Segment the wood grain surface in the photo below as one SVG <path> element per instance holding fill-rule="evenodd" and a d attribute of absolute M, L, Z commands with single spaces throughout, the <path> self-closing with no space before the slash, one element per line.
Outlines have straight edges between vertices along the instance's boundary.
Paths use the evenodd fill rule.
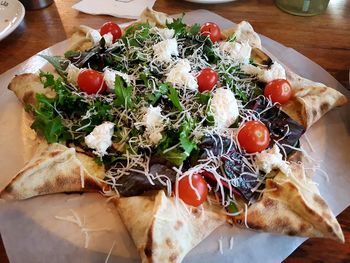
<path fill-rule="evenodd" d="M 239 0 L 231 3 L 210 5 L 196 4 L 178 0 L 157 0 L 154 6 L 155 10 L 173 14 L 199 9 L 207 9 L 235 22 L 246 20 L 250 22 L 256 31 L 264 35 L 298 51 L 323 67 L 348 89 L 349 87 L 350 49 L 350 0 L 331 0 L 327 10 L 321 15 L 310 17 L 302 17 L 290 15 L 279 10 L 274 4 L 272 0 Z M 105 22 L 110 20 L 120 23 L 125 22 L 129 20 L 105 16 L 92 16 L 78 12 L 70 7 L 78 1 L 68 0 L 56 0 L 52 5 L 44 9 L 27 11 L 24 20 L 16 30 L 5 39 L 0 42 L 0 74 L 22 62 L 36 53 L 52 45 L 69 37 L 76 26 L 83 24 L 97 28 Z M 307 241 L 285 260 L 285 262 L 350 262 L 350 208 L 348 208 L 337 217 L 345 233 L 346 244 L 340 244 L 327 240 L 312 239 Z M 0 241 L 0 262 L 8 262 L 4 248 Z"/>

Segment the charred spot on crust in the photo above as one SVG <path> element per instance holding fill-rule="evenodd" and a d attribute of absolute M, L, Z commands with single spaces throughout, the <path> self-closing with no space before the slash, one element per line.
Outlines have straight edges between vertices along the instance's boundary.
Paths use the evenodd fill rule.
<path fill-rule="evenodd" d="M 307 224 L 303 223 L 299 226 L 299 232 L 301 233 L 305 233 L 309 227 Z"/>
<path fill-rule="evenodd" d="M 326 103 L 322 103 L 320 107 L 322 112 L 324 113 L 328 111 L 330 107 L 330 105 L 329 104 L 325 102 Z"/>
<path fill-rule="evenodd" d="M 332 226 L 327 224 L 327 230 L 329 233 L 333 233 L 334 231 L 332 227 Z"/>
<path fill-rule="evenodd" d="M 29 104 L 34 105 L 36 103 L 35 96 L 33 91 L 29 91 L 25 92 L 23 97 L 23 101 L 25 104 Z"/>
<path fill-rule="evenodd" d="M 177 220 L 174 227 L 176 229 L 174 230 L 179 230 L 183 225 L 183 223 L 179 220 Z"/>
<path fill-rule="evenodd" d="M 42 185 L 37 187 L 33 190 L 39 194 L 37 195 L 45 194 L 49 192 L 50 192 L 50 191 L 53 187 L 53 186 L 49 181 L 45 181 Z"/>
<path fill-rule="evenodd" d="M 10 184 L 1 192 L 0 191 L 0 196 L 2 192 L 9 192 L 9 193 L 13 191 L 13 188 L 12 183 Z"/>
<path fill-rule="evenodd" d="M 269 199 L 265 199 L 263 202 L 263 206 L 266 208 L 272 208 L 276 206 L 276 202 L 272 199 L 268 198 Z"/>
<path fill-rule="evenodd" d="M 198 218 L 199 217 L 201 213 L 199 209 L 195 207 L 194 207 L 191 212 L 194 216 Z"/>
<path fill-rule="evenodd" d="M 318 113 L 314 108 L 312 111 L 313 116 L 315 117 L 319 114 Z"/>
<path fill-rule="evenodd" d="M 253 229 L 260 230 L 266 228 L 266 223 L 262 220 L 260 219 L 261 217 L 260 213 L 254 211 L 254 212 L 251 213 L 249 217 L 247 217 L 247 222 L 248 227 Z M 254 220 L 252 223 L 251 218 L 255 219 Z M 242 226 L 243 224 L 243 219 L 242 221 Z"/>
<path fill-rule="evenodd" d="M 314 201 L 323 208 L 327 208 L 328 207 L 326 203 L 320 196 L 316 195 L 314 195 L 313 198 Z"/>
<path fill-rule="evenodd" d="M 257 224 L 259 223 L 256 224 L 251 222 L 247 222 L 247 225 L 250 226 L 248 227 L 256 230 L 260 230 L 264 228 L 264 225 L 262 224 Z"/>
<path fill-rule="evenodd" d="M 177 258 L 178 258 L 178 254 L 174 253 L 173 252 L 169 258 L 169 262 L 176 262 Z"/>
<path fill-rule="evenodd" d="M 97 182 L 91 178 L 89 177 L 87 178 L 85 178 L 84 183 L 85 189 L 100 189 L 100 188 Z"/>
<path fill-rule="evenodd" d="M 286 234 L 292 236 L 296 236 L 298 234 L 297 231 L 293 230 L 290 230 L 286 232 Z"/>
<path fill-rule="evenodd" d="M 166 238 L 165 242 L 166 244 L 169 248 L 173 248 L 174 246 L 174 245 L 170 238 Z"/>
<path fill-rule="evenodd" d="M 151 258 L 153 253 L 153 227 L 150 227 L 147 234 L 147 240 L 146 245 L 144 249 L 144 251 L 145 255 L 149 258 Z"/>
<path fill-rule="evenodd" d="M 54 157 L 61 153 L 63 151 L 59 150 L 57 150 L 55 151 L 49 152 L 49 157 Z"/>
<path fill-rule="evenodd" d="M 286 217 L 282 218 L 278 217 L 274 220 L 274 222 L 278 227 L 282 229 L 286 229 L 290 228 L 291 224 L 291 221 Z"/>

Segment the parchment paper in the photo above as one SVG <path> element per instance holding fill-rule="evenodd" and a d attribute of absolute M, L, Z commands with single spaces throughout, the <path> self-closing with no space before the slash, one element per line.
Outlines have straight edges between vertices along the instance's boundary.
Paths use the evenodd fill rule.
<path fill-rule="evenodd" d="M 108 262 L 139 262 L 139 255 L 112 204 L 107 204 L 104 198 L 98 194 L 71 195 L 57 194 L 13 203 L 0 203 L 0 230 L 10 262 L 103 262 L 111 248 L 112 252 Z M 330 205 L 334 213 L 338 214 L 350 204 L 350 179 L 349 175 L 350 165 L 350 107 L 347 105 L 328 114 L 309 130 L 307 135 L 312 144 L 313 151 L 308 152 L 321 163 L 321 168 L 329 174 L 329 183 L 322 172 L 318 171 L 315 179 L 322 195 Z M 282 236 L 256 232 L 223 225 L 188 254 L 183 262 L 279 262 L 284 259 L 306 239 L 302 238 Z M 0 188 L 2 188 L 23 165 L 25 157 L 21 137 L 22 107 L 13 94 L 5 88 L 16 73 L 33 72 L 48 66 L 44 60 L 35 56 L 0 76 L 0 162 Z M 263 47 L 296 73 L 312 80 L 322 82 L 339 90 L 349 98 L 349 93 L 335 79 L 319 66 L 294 50 L 262 36 Z M 213 21 L 223 28 L 232 27 L 232 22 L 204 9 L 188 13 L 185 17 L 186 23 Z M 56 219 L 55 216 L 65 217 L 71 216 L 74 211 L 90 230 L 102 230 L 90 233 L 88 248 L 84 248 L 85 242 L 84 235 L 76 224 Z M 67 40 L 42 51 L 47 54 L 63 54 L 67 45 Z M 224 254 L 219 253 L 219 239 L 222 240 Z M 233 248 L 229 249 L 231 237 L 233 237 Z M 302 143 L 308 150 L 308 144 Z"/>

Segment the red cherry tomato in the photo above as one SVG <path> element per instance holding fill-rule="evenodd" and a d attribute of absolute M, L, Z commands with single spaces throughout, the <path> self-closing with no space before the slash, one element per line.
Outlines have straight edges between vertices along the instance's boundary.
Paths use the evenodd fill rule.
<path fill-rule="evenodd" d="M 246 152 L 251 153 L 260 152 L 264 150 L 268 147 L 270 140 L 270 136 L 269 131 L 265 125 L 262 122 L 258 121 L 249 121 L 242 125 L 238 133 L 238 141 L 240 145 Z"/>
<path fill-rule="evenodd" d="M 213 43 L 217 42 L 217 41 L 221 40 L 221 31 L 218 25 L 214 23 L 210 22 L 206 22 L 208 23 L 203 24 L 200 29 L 201 35 L 205 36 L 209 36 L 209 37 Z"/>
<path fill-rule="evenodd" d="M 270 82 L 265 86 L 264 93 L 265 96 L 270 98 L 273 102 L 277 102 L 281 104 L 288 102 L 292 95 L 292 91 L 290 83 L 287 80 L 283 79 L 276 79 Z"/>
<path fill-rule="evenodd" d="M 193 206 L 198 206 L 200 205 L 206 200 L 208 192 L 208 187 L 206 182 L 200 174 L 196 173 L 195 173 L 191 176 L 186 176 L 181 179 L 178 184 L 178 190 L 179 198 L 180 198 L 187 204 Z M 200 196 L 197 196 L 196 191 L 192 188 L 195 188 Z M 191 185 L 192 182 L 192 187 Z"/>
<path fill-rule="evenodd" d="M 216 84 L 218 80 L 218 75 L 215 71 L 210 68 L 203 68 L 199 73 L 197 77 L 198 89 L 201 92 L 211 91 Z"/>
<path fill-rule="evenodd" d="M 102 37 L 104 35 L 110 33 L 113 35 L 113 42 L 114 42 L 121 37 L 122 33 L 122 31 L 120 27 L 116 24 L 112 22 L 105 22 L 100 29 L 100 33 Z"/>
<path fill-rule="evenodd" d="M 99 94 L 103 93 L 106 89 L 107 87 L 104 81 L 104 77 L 103 74 L 97 71 L 91 69 L 87 69 L 82 71 L 81 71 L 78 76 L 78 80 L 77 80 L 80 90 L 85 92 L 88 94 L 95 94 L 99 93 Z"/>

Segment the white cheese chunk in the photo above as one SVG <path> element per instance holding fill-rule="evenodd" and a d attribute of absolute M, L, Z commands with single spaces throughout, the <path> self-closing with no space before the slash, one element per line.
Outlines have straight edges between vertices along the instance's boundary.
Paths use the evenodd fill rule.
<path fill-rule="evenodd" d="M 81 69 L 72 64 L 69 64 L 66 70 L 67 74 L 67 81 L 73 85 L 76 86 L 78 85 L 77 81 L 80 73 L 83 69 Z"/>
<path fill-rule="evenodd" d="M 112 140 L 111 140 L 114 130 L 114 123 L 109 122 L 105 122 L 95 127 L 91 133 L 85 137 L 85 142 L 88 147 L 94 150 L 95 150 L 94 153 L 101 157 L 105 155 L 107 153 L 106 151 L 112 144 Z"/>
<path fill-rule="evenodd" d="M 214 116 L 215 123 L 216 127 L 220 129 L 227 128 L 235 122 L 239 115 L 239 111 L 237 103 L 234 94 L 231 90 L 222 88 L 217 88 L 215 92 L 211 101 L 211 110 Z"/>
<path fill-rule="evenodd" d="M 167 39 L 160 42 L 156 44 L 152 47 L 154 54 L 156 60 L 162 62 L 167 62 L 171 61 L 171 57 L 174 56 L 178 56 L 178 46 L 177 42 L 175 38 L 171 38 L 173 39 Z"/>
<path fill-rule="evenodd" d="M 133 82 L 134 78 L 131 76 L 126 74 L 109 68 L 105 68 L 104 71 L 104 79 L 107 86 L 107 91 L 110 92 L 114 92 L 115 80 L 116 75 L 117 75 L 123 78 L 124 81 L 129 85 Z"/>
<path fill-rule="evenodd" d="M 196 77 L 192 74 L 190 73 L 191 69 L 190 62 L 186 59 L 180 59 L 177 63 L 170 71 L 167 75 L 166 81 L 178 86 L 188 88 L 191 90 L 196 90 L 198 89 L 198 85 Z"/>
<path fill-rule="evenodd" d="M 153 27 L 152 29 L 151 27 L 151 32 L 157 34 L 164 40 L 168 39 L 172 39 L 173 38 L 175 34 L 175 30 L 173 29 L 163 28 Z"/>
<path fill-rule="evenodd" d="M 241 70 L 245 73 L 252 75 L 255 75 L 260 81 L 265 82 L 269 82 L 275 79 L 286 79 L 286 74 L 285 70 L 282 65 L 276 62 L 274 62 L 269 69 L 264 69 L 248 64 L 250 65 L 242 65 Z"/>
<path fill-rule="evenodd" d="M 241 43 L 235 42 L 221 42 L 219 46 L 219 49 L 225 54 L 226 54 L 239 63 L 248 64 L 250 59 L 252 47 L 246 42 Z"/>
<path fill-rule="evenodd" d="M 161 126 L 163 126 L 163 117 L 161 113 L 161 109 L 158 105 L 157 107 L 149 106 L 151 107 L 147 108 L 146 114 L 144 115 L 143 122 L 144 122 L 146 127 L 149 128 L 153 128 Z"/>
<path fill-rule="evenodd" d="M 106 47 L 108 48 L 112 46 L 113 44 L 113 36 L 110 32 L 104 35 L 103 34 L 104 41 L 105 39 Z"/>
<path fill-rule="evenodd" d="M 93 30 L 89 30 L 87 34 L 87 37 L 90 39 L 94 46 L 98 44 L 102 37 L 100 34 L 101 33 L 97 30 L 91 29 Z"/>
<path fill-rule="evenodd" d="M 279 148 L 275 143 L 274 146 L 270 149 L 260 152 L 262 153 L 257 153 L 255 157 L 255 162 L 259 170 L 260 170 L 266 173 L 266 174 L 270 173 L 273 169 L 278 169 L 283 173 L 287 175 L 290 173 L 290 168 L 286 161 L 283 160 Z"/>
<path fill-rule="evenodd" d="M 146 137 L 148 137 L 149 143 L 152 145 L 157 145 L 162 138 L 162 134 L 161 133 L 164 129 L 165 125 L 164 124 L 165 117 L 161 115 L 161 109 L 158 105 L 157 107 L 150 106 L 150 107 L 146 109 L 146 113 L 143 117 L 143 123 L 146 127 Z"/>

